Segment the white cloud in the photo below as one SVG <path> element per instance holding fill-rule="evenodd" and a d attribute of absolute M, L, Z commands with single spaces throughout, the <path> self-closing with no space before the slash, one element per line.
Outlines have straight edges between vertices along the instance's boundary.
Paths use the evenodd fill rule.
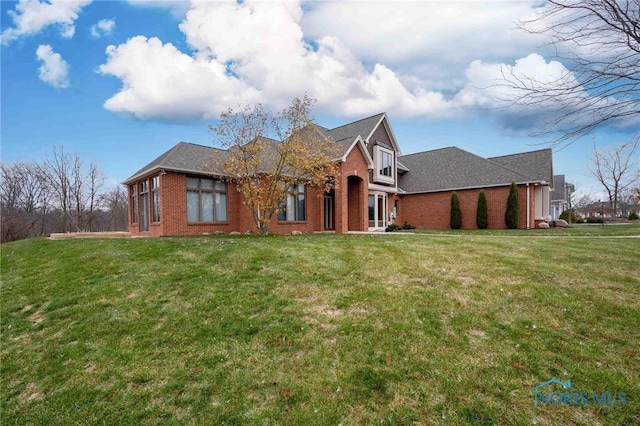
<path fill-rule="evenodd" d="M 530 15 L 536 0 L 516 1 L 442 1 L 374 2 L 311 2 L 301 22 L 306 37 L 313 39 L 325 36 L 337 37 L 351 49 L 354 55 L 367 63 L 378 62 L 396 70 L 403 76 L 401 80 L 409 85 L 422 82 L 432 88 L 451 91 L 460 89 L 464 82 L 464 72 L 469 63 L 480 58 L 491 61 L 499 61 L 518 57 L 523 51 L 531 53 L 542 40 L 515 29 L 516 21 Z"/>
<path fill-rule="evenodd" d="M 119 92 L 105 102 L 104 107 L 109 110 L 132 115 L 141 119 L 191 120 L 198 119 L 210 119 L 217 116 L 222 110 L 238 103 L 240 93 L 247 97 L 246 101 L 255 101 L 252 89 L 239 80 L 227 76 L 225 66 L 214 61 L 204 61 L 196 59 L 179 51 L 170 43 L 164 44 L 157 38 L 137 36 L 118 46 L 109 46 L 107 50 L 108 62 L 99 67 L 99 73 L 114 76 L 121 80 L 123 85 Z"/>
<path fill-rule="evenodd" d="M 35 34 L 39 32 L 44 28 L 51 25 L 59 25 L 62 37 L 67 38 L 71 38 L 75 32 L 74 22 L 78 18 L 78 14 L 82 8 L 91 3 L 92 0 L 50 0 L 50 2 L 35 0 L 20 0 L 14 10 L 9 10 L 8 13 L 15 26 L 2 31 L 2 44 L 6 44 L 21 37 Z"/>
<path fill-rule="evenodd" d="M 593 120 L 593 109 L 599 109 L 603 112 L 620 107 L 614 98 L 595 98 L 582 89 L 574 74 L 561 63 L 557 61 L 547 61 L 539 54 L 531 54 L 523 58 L 517 59 L 513 64 L 487 63 L 477 60 L 471 63 L 466 72 L 466 87 L 455 95 L 455 102 L 463 108 L 474 109 L 485 115 L 492 116 L 501 127 L 515 130 L 532 129 L 539 131 L 566 129 L 587 124 Z M 519 88 L 514 82 L 526 86 L 526 90 Z M 573 87 L 570 91 L 562 90 L 567 87 Z M 565 119 L 571 113 L 571 120 Z"/>
<path fill-rule="evenodd" d="M 42 65 L 39 68 L 39 76 L 40 80 L 57 88 L 65 88 L 69 87 L 69 78 L 68 76 L 69 66 L 67 62 L 63 60 L 60 54 L 54 52 L 51 46 L 47 45 L 40 45 L 36 51 L 36 56 L 38 60 L 42 61 Z"/>
<path fill-rule="evenodd" d="M 320 112 L 353 117 L 387 111 L 398 117 L 444 118 L 474 112 L 492 116 L 502 127 L 514 129 L 536 126 L 563 108 L 575 108 L 575 102 L 512 104 L 517 93 L 500 82 L 504 70 L 539 84 L 563 77 L 575 83 L 573 75 L 560 62 L 548 61 L 538 54 L 530 54 L 532 41 L 523 38 L 507 39 L 517 15 L 527 16 L 532 10 L 530 1 L 512 2 L 351 2 L 345 3 L 323 2 L 302 5 L 288 1 L 277 2 L 221 0 L 213 2 L 193 2 L 180 27 L 192 52 L 186 53 L 156 38 L 135 37 L 120 45 L 108 47 L 106 63 L 99 68 L 101 73 L 114 76 L 123 82 L 121 90 L 104 103 L 107 109 L 144 119 L 185 120 L 213 119 L 226 108 L 249 102 L 260 102 L 274 109 L 287 105 L 293 97 L 306 93 L 317 100 Z"/>
<path fill-rule="evenodd" d="M 195 54 L 191 56 L 177 50 L 172 44 L 162 44 L 161 40 L 137 37 L 120 46 L 108 48 L 108 61 L 99 69 L 104 74 L 110 74 L 122 80 L 123 89 L 105 103 L 105 108 L 146 118 L 184 120 L 214 117 L 224 108 L 248 101 L 260 101 L 275 108 L 287 105 L 292 98 L 305 92 L 318 99 L 318 107 L 327 111 L 353 116 L 393 109 L 396 115 L 425 115 L 444 116 L 452 114 L 453 106 L 439 93 L 421 88 L 407 89 L 393 70 L 382 64 L 376 64 L 370 72 L 338 38 L 327 36 L 314 40 L 312 44 L 306 42 L 300 24 L 303 14 L 299 4 L 291 2 L 272 3 L 249 0 L 239 4 L 234 1 L 194 3 L 180 26 Z"/>
<path fill-rule="evenodd" d="M 91 28 L 91 33 L 92 37 L 97 38 L 110 35 L 115 27 L 115 20 L 109 19 L 103 19 L 94 24 Z"/>

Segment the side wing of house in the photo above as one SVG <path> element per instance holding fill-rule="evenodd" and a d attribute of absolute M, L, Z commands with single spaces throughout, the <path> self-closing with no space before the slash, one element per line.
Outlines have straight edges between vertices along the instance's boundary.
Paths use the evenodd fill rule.
<path fill-rule="evenodd" d="M 487 198 L 490 228 L 505 228 L 504 216 L 510 183 L 515 181 L 518 187 L 520 208 L 520 227 L 525 228 L 535 227 L 538 221 L 542 221 L 545 202 L 543 194 L 547 194 L 548 207 L 548 182 L 529 176 L 520 170 L 502 165 L 499 161 L 489 160 L 455 147 L 449 147 L 400 157 L 400 162 L 408 169 L 400 177 L 400 188 L 402 195 L 402 209 L 401 220 L 406 220 L 416 226 L 428 228 L 445 229 L 449 227 L 451 193 L 456 190 L 461 205 L 463 220 L 462 228 L 474 229 L 479 191 L 484 190 Z M 550 169 L 550 154 L 545 165 Z M 531 159 L 526 154 L 520 158 Z"/>
<path fill-rule="evenodd" d="M 252 214 L 245 204 L 234 182 L 224 175 L 222 167 L 228 152 L 204 146 L 181 142 L 145 166 L 125 181 L 128 192 L 129 218 L 129 230 L 133 235 L 146 236 L 162 236 L 195 235 L 237 232 L 256 232 Z M 323 194 L 321 188 L 299 184 L 291 187 L 281 202 L 280 209 L 271 220 L 270 229 L 272 233 L 311 232 L 325 230 L 336 230 L 336 209 L 335 194 Z M 366 180 L 369 165 L 365 159 L 360 169 L 360 176 Z M 364 212 L 364 202 L 360 211 Z M 362 153 L 367 153 L 362 147 Z"/>
<path fill-rule="evenodd" d="M 179 235 L 197 235 L 205 233 L 226 232 L 241 227 L 242 218 L 238 211 L 237 206 L 240 201 L 234 185 L 225 181 L 219 171 L 221 163 L 224 159 L 225 151 L 217 150 L 210 147 L 181 142 L 138 171 L 123 183 L 127 186 L 129 213 L 129 229 L 133 235 L 156 236 Z"/>

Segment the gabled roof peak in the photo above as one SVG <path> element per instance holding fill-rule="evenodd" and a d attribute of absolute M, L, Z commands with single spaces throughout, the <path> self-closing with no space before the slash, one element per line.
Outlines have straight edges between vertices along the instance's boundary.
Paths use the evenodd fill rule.
<path fill-rule="evenodd" d="M 516 156 L 520 156 L 524 154 L 542 153 L 551 152 L 552 152 L 552 148 L 544 148 L 540 149 L 522 152 L 509 154 L 498 156 L 491 157 L 487 157 L 487 159 L 492 160 L 492 159 L 509 157 Z"/>
<path fill-rule="evenodd" d="M 386 113 L 380 113 L 375 115 L 365 118 L 328 130 L 328 134 L 336 140 L 343 140 L 349 138 L 353 140 L 359 135 L 363 140 L 367 140 L 367 139 L 381 121 L 386 115 Z"/>
<path fill-rule="evenodd" d="M 378 122 L 381 117 L 387 114 L 384 112 L 376 114 L 365 118 L 359 119 L 355 121 L 338 126 L 329 130 L 335 130 L 348 126 L 352 126 L 357 124 L 361 122 L 373 119 L 376 119 Z"/>

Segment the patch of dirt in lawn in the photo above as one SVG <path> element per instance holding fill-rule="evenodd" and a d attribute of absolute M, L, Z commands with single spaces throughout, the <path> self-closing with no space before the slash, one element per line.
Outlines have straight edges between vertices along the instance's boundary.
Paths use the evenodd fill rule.
<path fill-rule="evenodd" d="M 34 326 L 38 325 L 43 322 L 45 318 L 44 317 L 40 311 L 37 311 L 28 317 L 31 321 Z"/>
<path fill-rule="evenodd" d="M 38 387 L 36 383 L 32 382 L 27 384 L 25 388 L 20 394 L 17 398 L 23 403 L 24 403 L 38 399 L 40 399 L 42 396 Z"/>

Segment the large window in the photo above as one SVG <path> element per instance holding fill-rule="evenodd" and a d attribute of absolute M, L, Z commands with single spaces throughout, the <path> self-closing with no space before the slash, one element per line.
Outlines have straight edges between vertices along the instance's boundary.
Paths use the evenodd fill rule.
<path fill-rule="evenodd" d="M 152 210 L 152 222 L 160 222 L 160 203 L 159 180 L 160 180 L 159 176 L 154 176 L 156 177 L 151 178 L 151 186 L 152 202 L 151 206 Z"/>
<path fill-rule="evenodd" d="M 138 222 L 138 208 L 137 189 L 137 185 L 135 184 L 130 186 L 130 192 L 131 214 L 131 223 L 133 224 L 137 224 Z"/>
<path fill-rule="evenodd" d="M 139 183 L 139 202 L 140 216 L 140 220 L 139 231 L 149 231 L 149 220 L 148 189 L 148 183 L 146 180 Z"/>
<path fill-rule="evenodd" d="M 278 221 L 302 221 L 306 220 L 305 207 L 305 186 L 301 184 L 299 185 L 294 185 L 289 187 L 285 199 L 280 203 L 278 215 Z"/>
<path fill-rule="evenodd" d="M 392 177 L 392 172 L 393 168 L 392 165 L 392 161 L 393 155 L 389 152 L 381 150 L 379 152 L 380 159 L 380 163 L 379 174 L 388 177 Z"/>
<path fill-rule="evenodd" d="M 393 151 L 382 146 L 376 145 L 374 148 L 374 154 L 376 165 L 374 177 L 374 181 L 393 184 L 395 181 L 394 171 L 395 167 L 394 155 Z"/>
<path fill-rule="evenodd" d="M 221 222 L 227 220 L 227 199 L 226 184 L 223 182 L 207 178 L 187 177 L 187 222 L 191 223 L 204 222 Z"/>

